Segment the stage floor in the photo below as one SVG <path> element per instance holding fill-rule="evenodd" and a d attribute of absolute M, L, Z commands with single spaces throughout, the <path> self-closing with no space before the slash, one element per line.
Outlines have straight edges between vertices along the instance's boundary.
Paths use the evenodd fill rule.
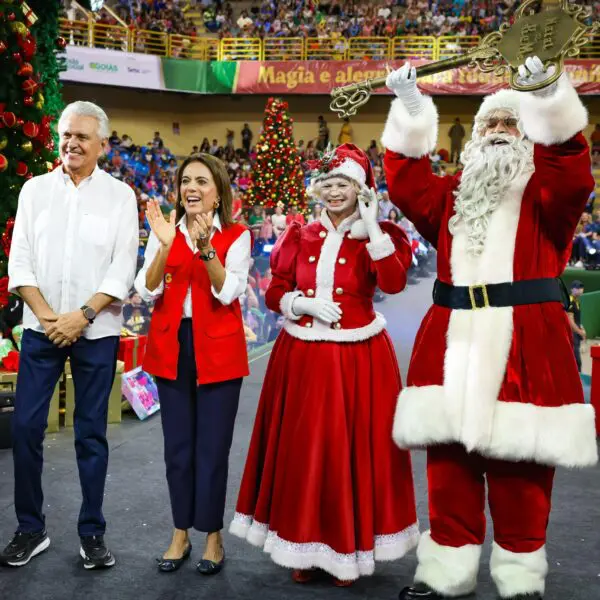
<path fill-rule="evenodd" d="M 395 600 L 401 587 L 410 583 L 416 564 L 414 552 L 400 562 L 379 564 L 375 576 L 361 579 L 353 587 L 338 589 L 325 582 L 302 586 L 291 582 L 289 572 L 275 565 L 263 552 L 225 533 L 227 565 L 221 574 L 207 579 L 195 573 L 193 559 L 175 574 L 167 575 L 156 572 L 155 560 L 167 546 L 171 536 L 171 518 L 162 457 L 162 435 L 159 415 L 144 423 L 128 418 L 122 424 L 108 429 L 111 453 L 106 490 L 105 513 L 108 524 L 106 539 L 117 558 L 117 567 L 104 572 L 85 572 L 78 556 L 76 521 L 80 503 L 80 493 L 71 432 L 65 430 L 46 439 L 44 482 L 47 524 L 52 543 L 50 549 L 22 569 L 0 569 L 0 598 L 34 600 L 158 600 L 239 599 L 258 600 L 354 598 Z M 545 600 L 594 600 L 600 598 L 600 468 L 579 471 L 559 471 L 557 475 L 548 544 L 550 571 Z M 401 296 L 389 297 L 376 308 L 387 317 L 402 369 L 405 375 L 413 339 L 420 321 L 430 302 L 432 279 L 414 282 Z M 226 521 L 232 516 L 260 390 L 268 358 L 259 354 L 244 385 L 232 451 Z M 13 504 L 12 459 L 10 451 L 0 451 L 0 545 L 5 546 L 15 529 Z M 424 454 L 417 451 L 413 460 L 420 522 L 423 530 L 428 526 Z M 477 600 L 497 600 L 489 574 L 489 539 L 482 560 Z M 204 536 L 194 533 L 192 539 L 195 547 L 192 559 L 201 558 Z"/>

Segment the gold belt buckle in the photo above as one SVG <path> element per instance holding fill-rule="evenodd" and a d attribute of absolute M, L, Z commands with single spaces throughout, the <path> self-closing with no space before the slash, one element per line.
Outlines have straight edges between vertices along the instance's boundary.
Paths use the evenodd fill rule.
<path fill-rule="evenodd" d="M 487 286 L 484 284 L 479 284 L 475 285 L 469 285 L 469 295 L 472 309 L 475 310 L 490 306 L 489 303 L 489 299 L 487 290 Z M 475 296 L 475 290 L 481 290 L 483 298 L 483 305 L 481 306 L 479 305 Z"/>

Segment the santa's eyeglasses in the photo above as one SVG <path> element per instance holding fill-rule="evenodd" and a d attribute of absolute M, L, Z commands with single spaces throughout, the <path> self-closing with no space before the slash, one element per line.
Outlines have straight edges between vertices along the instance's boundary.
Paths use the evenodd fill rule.
<path fill-rule="evenodd" d="M 484 124 L 486 129 L 495 129 L 501 122 L 505 128 L 509 129 L 513 128 L 517 128 L 518 124 L 518 119 L 514 117 L 491 117 Z"/>

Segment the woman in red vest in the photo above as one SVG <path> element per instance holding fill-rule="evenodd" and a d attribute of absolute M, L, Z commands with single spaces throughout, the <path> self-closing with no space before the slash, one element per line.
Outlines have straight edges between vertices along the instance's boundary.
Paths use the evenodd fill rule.
<path fill-rule="evenodd" d="M 345 585 L 374 571 L 376 561 L 397 560 L 416 545 L 419 537 L 409 452 L 398 449 L 392 441 L 392 426 L 401 380 L 393 345 L 385 329 L 385 319 L 373 310 L 373 296 L 377 287 L 389 295 L 403 290 L 413 255 L 406 234 L 395 223 L 377 221 L 378 208 L 373 171 L 365 153 L 348 143 L 319 163 L 315 191 L 325 205 L 320 218 L 307 226 L 292 222 L 276 244 L 271 257 L 272 277 L 264 298 L 267 306 L 285 317 L 284 327 L 275 344 L 265 378 L 231 532 L 264 549 L 277 564 L 293 569 L 293 579 L 300 583 L 309 582 L 321 569 L 333 576 L 335 585 Z"/>
<path fill-rule="evenodd" d="M 239 298 L 246 289 L 251 251 L 250 231 L 232 221 L 232 196 L 228 174 L 220 160 L 206 154 L 196 154 L 185 160 L 177 172 L 178 202 L 168 221 L 164 218 L 156 201 L 149 202 L 147 215 L 152 231 L 146 251 L 144 265 L 136 279 L 136 289 L 147 300 L 156 299 L 143 368 L 156 377 L 161 406 L 167 477 L 175 529 L 170 547 L 159 561 L 159 571 L 166 572 L 176 571 L 192 552 L 187 530 L 191 528 L 208 533 L 204 554 L 196 568 L 204 575 L 216 574 L 222 569 L 225 559 L 221 535 L 227 483 L 228 461 L 242 380 L 249 373 L 245 338 Z"/>

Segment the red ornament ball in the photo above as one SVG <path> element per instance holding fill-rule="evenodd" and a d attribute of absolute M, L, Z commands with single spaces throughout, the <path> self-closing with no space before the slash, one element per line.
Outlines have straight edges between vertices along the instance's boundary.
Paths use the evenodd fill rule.
<path fill-rule="evenodd" d="M 58 48 L 63 49 L 67 46 L 67 42 L 65 38 L 61 37 L 60 36 L 57 40 L 57 44 Z"/>
<path fill-rule="evenodd" d="M 12 60 L 18 64 L 20 64 L 23 62 L 23 58 L 20 52 L 17 51 L 12 54 Z"/>
<path fill-rule="evenodd" d="M 25 96 L 23 100 L 24 105 L 30 107 L 28 106 L 33 106 L 34 102 L 34 98 L 31 96 Z"/>
<path fill-rule="evenodd" d="M 8 159 L 2 154 L 0 154 L 0 172 L 4 172 L 8 167 Z"/>
<path fill-rule="evenodd" d="M 4 112 L 2 115 L 2 120 L 5 126 L 12 128 L 16 126 L 17 124 L 17 118 L 15 114 L 11 112 Z"/>
<path fill-rule="evenodd" d="M 7 15 L 7 20 L 11 22 L 13 22 L 16 18 L 16 17 L 15 13 L 12 12 Z"/>
<path fill-rule="evenodd" d="M 25 93 L 32 96 L 37 90 L 38 88 L 38 84 L 32 79 L 26 79 L 22 84 L 22 88 Z"/>
<path fill-rule="evenodd" d="M 7 46 L 4 41 L 0 41 L 0 54 L 4 53 L 7 50 Z"/>
<path fill-rule="evenodd" d="M 35 55 L 37 49 L 37 45 L 35 40 L 29 33 L 25 38 L 19 37 L 17 38 L 17 42 L 23 53 L 26 59 L 29 60 Z"/>
<path fill-rule="evenodd" d="M 30 77 L 33 73 L 33 68 L 31 64 L 27 62 L 24 62 L 20 67 L 17 72 L 18 76 L 25 76 Z"/>
<path fill-rule="evenodd" d="M 28 170 L 26 163 L 20 161 L 17 165 L 16 174 L 23 177 L 27 174 Z"/>
<path fill-rule="evenodd" d="M 32 122 L 28 122 L 23 124 L 23 133 L 29 138 L 36 138 L 39 132 L 39 127 L 36 123 Z"/>

